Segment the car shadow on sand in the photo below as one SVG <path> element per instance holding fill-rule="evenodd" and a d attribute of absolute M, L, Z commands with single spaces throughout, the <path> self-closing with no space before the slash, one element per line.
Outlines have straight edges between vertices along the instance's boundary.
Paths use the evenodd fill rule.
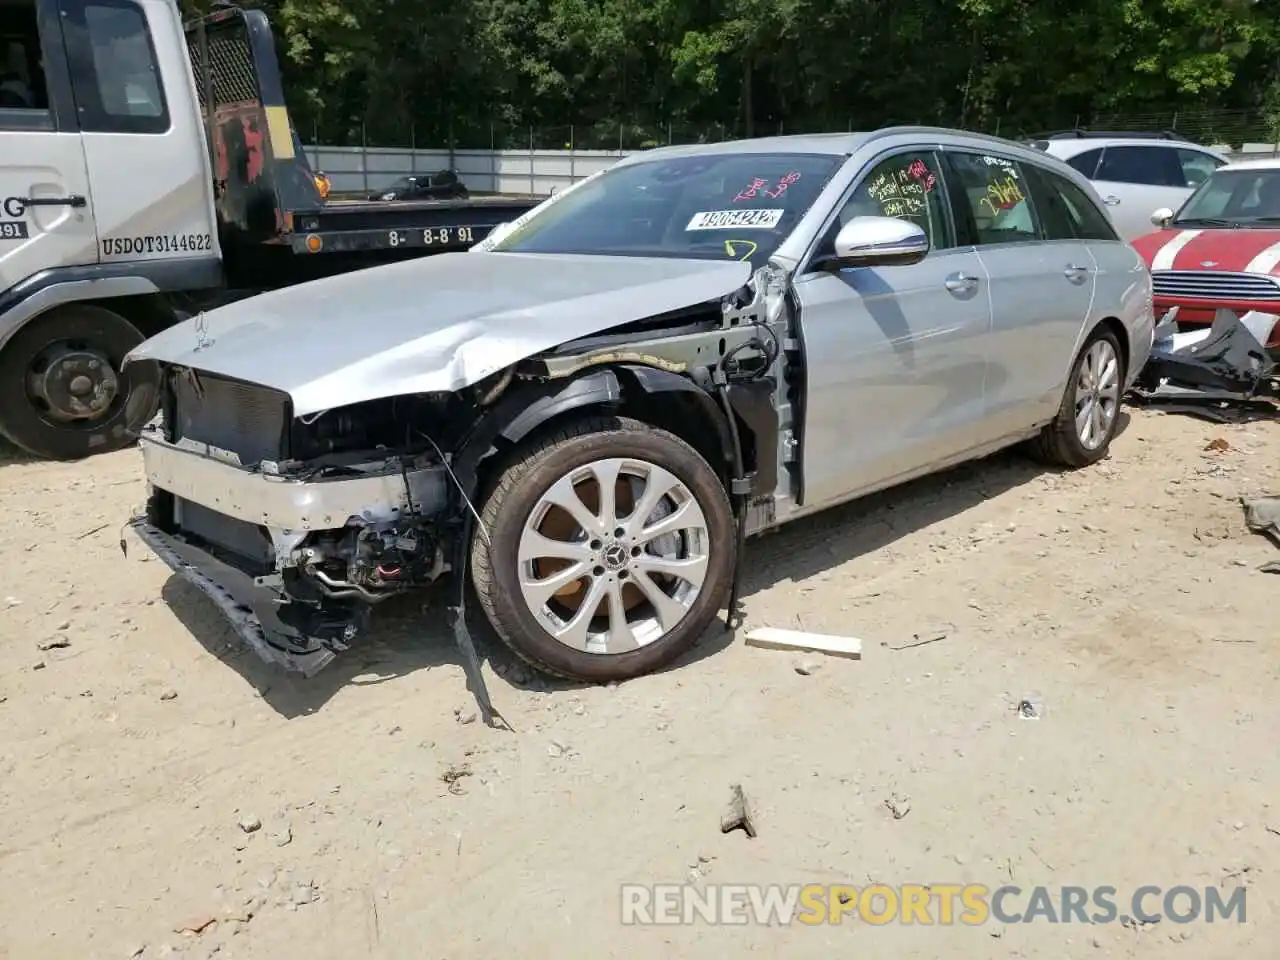
<path fill-rule="evenodd" d="M 1015 449 L 914 481 L 795 522 L 746 544 L 741 591 L 743 599 L 786 581 L 799 582 L 884 547 L 905 536 L 949 518 L 1054 470 L 1032 461 Z M 164 584 L 163 599 L 187 629 L 215 658 L 237 672 L 284 718 L 314 714 L 344 687 L 384 683 L 424 669 L 447 667 L 458 673 L 459 696 L 464 694 L 463 659 L 448 624 L 444 588 L 388 600 L 375 611 L 373 628 L 367 637 L 309 680 L 262 661 L 237 637 L 215 606 L 194 587 L 175 574 Z M 583 685 L 548 678 L 528 668 L 500 642 L 472 599 L 468 606 L 467 624 L 479 655 L 503 683 L 487 685 L 500 713 L 502 689 L 514 686 L 540 693 L 563 692 Z M 710 626 L 693 649 L 664 670 L 680 670 L 719 653 L 735 641 L 737 631 L 728 628 L 723 616 Z M 1120 432 L 1129 425 L 1128 413 L 1121 413 Z"/>

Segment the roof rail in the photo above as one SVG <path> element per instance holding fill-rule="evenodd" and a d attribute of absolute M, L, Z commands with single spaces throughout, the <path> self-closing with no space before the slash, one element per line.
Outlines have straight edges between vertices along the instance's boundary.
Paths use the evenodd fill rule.
<path fill-rule="evenodd" d="M 962 136 L 1004 146 L 1023 146 L 1019 141 L 996 135 L 958 128 L 943 127 L 932 125 L 895 125 L 883 126 L 866 133 L 868 141 L 893 135 L 908 134 L 922 136 L 931 135 Z"/>
<path fill-rule="evenodd" d="M 1185 142 L 1192 142 L 1189 138 L 1171 130 L 1159 131 L 1106 131 L 1077 128 L 1072 130 L 1056 131 L 1037 134 L 1028 139 L 1039 140 L 1094 139 L 1104 138 L 1125 139 L 1149 139 Z"/>

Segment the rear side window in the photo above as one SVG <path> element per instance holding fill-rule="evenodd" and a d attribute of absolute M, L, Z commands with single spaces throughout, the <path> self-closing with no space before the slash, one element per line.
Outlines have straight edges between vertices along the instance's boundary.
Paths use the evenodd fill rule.
<path fill-rule="evenodd" d="M 1099 149 L 1093 149 L 1077 155 L 1066 160 L 1067 163 L 1087 178 L 1092 179 L 1098 166 L 1103 151 Z"/>
<path fill-rule="evenodd" d="M 1182 172 L 1185 186 L 1195 188 L 1206 182 L 1216 169 L 1223 165 L 1222 161 L 1212 155 L 1193 150 L 1177 149 L 1176 153 Z"/>
<path fill-rule="evenodd" d="M 1109 219 L 1086 194 L 1082 189 L 1065 177 L 1042 168 L 1028 166 L 1024 168 L 1029 174 L 1035 189 L 1034 197 L 1037 211 L 1041 214 L 1047 239 L 1070 239 L 1112 241 L 1119 239 Z"/>
<path fill-rule="evenodd" d="M 1032 203 L 1026 177 L 1019 164 L 1004 157 L 984 154 L 948 151 L 947 158 L 955 183 L 960 214 L 968 217 L 976 243 L 986 245 L 1039 241 L 1042 237 L 1037 216 Z"/>
<path fill-rule="evenodd" d="M 1174 150 L 1168 148 L 1149 146 L 1112 146 L 1104 150 L 1102 159 L 1094 178 L 1101 181 L 1157 186 L 1185 187 L 1185 178 Z"/>
<path fill-rule="evenodd" d="M 71 64 L 73 84 L 82 131 L 157 134 L 167 132 L 170 124 L 156 53 L 144 11 L 130 0 L 74 0 L 65 4 L 66 35 Z"/>

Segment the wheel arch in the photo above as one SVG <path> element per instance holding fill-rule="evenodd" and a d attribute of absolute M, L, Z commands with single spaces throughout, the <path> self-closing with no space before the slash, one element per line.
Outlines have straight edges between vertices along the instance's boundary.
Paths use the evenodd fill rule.
<path fill-rule="evenodd" d="M 1132 355 L 1132 345 L 1129 331 L 1121 320 L 1114 316 L 1104 316 L 1092 323 L 1082 326 L 1075 346 L 1062 375 L 1061 387 L 1065 390 L 1069 386 L 1071 375 L 1083 351 L 1100 330 L 1107 330 L 1115 336 L 1119 347 L 1121 360 L 1124 365 L 1126 379 L 1131 372 L 1129 368 Z"/>
<path fill-rule="evenodd" d="M 489 443 L 476 436 L 478 450 L 472 454 L 473 470 L 472 491 L 483 496 L 509 454 L 542 433 L 557 430 L 568 421 L 603 412 L 636 419 L 679 436 L 697 450 L 726 485 L 733 471 L 734 449 L 730 426 L 715 397 L 686 376 L 638 364 L 619 364 L 585 373 L 565 382 L 554 381 L 510 390 L 490 415 Z M 751 431 L 739 418 L 739 432 Z"/>
<path fill-rule="evenodd" d="M 94 305 L 115 312 L 136 326 L 144 336 L 151 336 L 178 320 L 164 293 L 208 289 L 222 285 L 221 261 L 215 260 L 162 260 L 158 261 L 140 261 L 55 268 L 38 272 L 0 293 L 0 349 L 24 326 L 59 307 L 74 304 Z"/>
<path fill-rule="evenodd" d="M 112 311 L 134 323 L 121 309 L 122 305 L 160 298 L 154 285 L 142 277 L 117 277 L 99 281 L 72 281 L 45 286 L 14 304 L 0 315 L 0 350 L 6 345 L 18 331 L 53 311 L 69 305 L 95 305 Z"/>
<path fill-rule="evenodd" d="M 1107 329 L 1115 335 L 1120 351 L 1126 377 L 1133 373 L 1130 367 L 1132 352 L 1132 344 L 1130 340 L 1130 333 L 1118 317 L 1108 316 L 1102 318 L 1086 336 L 1086 341 L 1093 336 L 1098 329 Z"/>

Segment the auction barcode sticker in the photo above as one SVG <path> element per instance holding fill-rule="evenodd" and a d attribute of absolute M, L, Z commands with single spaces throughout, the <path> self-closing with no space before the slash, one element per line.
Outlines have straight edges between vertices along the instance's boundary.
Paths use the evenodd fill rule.
<path fill-rule="evenodd" d="M 772 229 L 778 225 L 784 211 L 780 209 L 740 209 L 736 210 L 707 211 L 697 213 L 690 219 L 685 231 L 744 228 L 763 229 Z"/>

